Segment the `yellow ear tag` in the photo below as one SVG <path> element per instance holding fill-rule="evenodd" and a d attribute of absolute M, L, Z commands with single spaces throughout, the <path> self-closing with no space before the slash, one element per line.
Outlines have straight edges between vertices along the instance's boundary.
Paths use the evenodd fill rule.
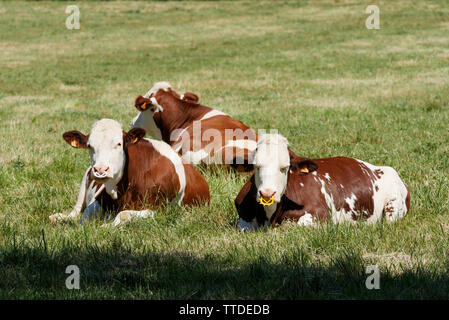
<path fill-rule="evenodd" d="M 132 144 L 135 144 L 138 140 L 140 138 L 137 137 L 133 139 Z"/>
<path fill-rule="evenodd" d="M 146 102 L 143 103 L 145 104 L 142 104 L 140 108 L 143 110 L 147 109 L 146 108 Z"/>
<path fill-rule="evenodd" d="M 77 148 L 78 146 L 78 142 L 76 140 L 72 140 L 70 144 L 72 147 Z"/>
<path fill-rule="evenodd" d="M 300 172 L 303 173 L 309 173 L 309 171 L 307 167 L 304 167 L 300 169 Z"/>
<path fill-rule="evenodd" d="M 274 196 L 273 196 L 268 200 L 263 199 L 263 197 L 261 197 L 259 198 L 259 202 L 264 206 L 269 206 L 273 204 L 274 202 Z"/>

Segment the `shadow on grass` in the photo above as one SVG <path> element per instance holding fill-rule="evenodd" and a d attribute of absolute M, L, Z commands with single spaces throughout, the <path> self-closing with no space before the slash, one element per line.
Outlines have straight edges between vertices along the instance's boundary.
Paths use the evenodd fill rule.
<path fill-rule="evenodd" d="M 19 249 L 0 249 L 0 299 L 26 298 L 55 299 L 69 298 L 78 299 L 207 299 L 416 299 L 448 298 L 449 278 L 448 274 L 437 274 L 424 270 L 403 273 L 397 276 L 381 273 L 380 290 L 368 290 L 365 285 L 366 278 L 364 262 L 356 253 L 344 254 L 335 259 L 327 267 L 307 262 L 300 251 L 275 263 L 263 258 L 244 263 L 237 263 L 231 258 L 218 258 L 214 256 L 197 257 L 180 252 L 168 253 L 148 252 L 142 255 L 136 255 L 123 248 L 100 249 L 94 245 L 77 249 L 68 247 L 57 252 L 47 253 L 39 248 L 23 247 Z M 67 265 L 77 265 L 80 270 L 80 290 L 67 290 L 64 282 L 68 276 L 65 272 Z"/>

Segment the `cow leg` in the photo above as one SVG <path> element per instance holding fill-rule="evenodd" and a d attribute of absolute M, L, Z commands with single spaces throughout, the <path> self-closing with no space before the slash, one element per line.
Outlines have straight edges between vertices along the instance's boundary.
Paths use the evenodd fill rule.
<path fill-rule="evenodd" d="M 306 213 L 299 218 L 297 222 L 298 225 L 301 226 L 312 226 L 316 225 L 315 221 L 311 213 L 306 212 Z"/>
<path fill-rule="evenodd" d="M 154 211 L 148 210 L 137 211 L 131 210 L 126 210 L 119 213 L 118 213 L 113 222 L 109 224 L 105 224 L 104 226 L 118 226 L 118 225 L 127 223 L 136 218 L 143 218 L 154 217 L 155 213 Z"/>
<path fill-rule="evenodd" d="M 87 190 L 88 173 L 90 169 L 91 168 L 88 168 L 85 173 L 84 175 L 81 183 L 79 192 L 76 203 L 73 209 L 69 214 L 57 213 L 49 216 L 50 222 L 54 223 L 78 219 L 81 214 L 81 213 L 85 206 L 86 188 Z"/>

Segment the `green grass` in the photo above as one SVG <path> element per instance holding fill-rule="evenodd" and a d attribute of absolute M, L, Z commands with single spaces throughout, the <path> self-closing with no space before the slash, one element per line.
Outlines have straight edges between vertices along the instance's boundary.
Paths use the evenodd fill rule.
<path fill-rule="evenodd" d="M 68 298 L 223 299 L 378 298 L 410 299 L 449 298 L 449 163 L 449 8 L 446 1 L 379 1 L 381 30 L 366 30 L 364 9 L 370 3 L 338 0 L 289 2 L 78 2 L 81 12 L 81 29 L 70 31 L 65 28 L 65 2 L 0 2 L 0 254 L 0 298 Z M 118 229 L 101 228 L 102 220 L 83 226 L 75 224 L 50 225 L 48 215 L 73 209 L 82 175 L 89 162 L 88 153 L 70 148 L 62 139 L 62 132 L 74 129 L 87 132 L 95 121 L 108 116 L 121 122 L 126 130 L 137 112 L 133 105 L 135 97 L 146 92 L 155 81 L 169 80 L 177 90 L 199 93 L 201 103 L 225 111 L 255 129 L 279 129 L 297 154 L 310 157 L 345 155 L 396 168 L 411 190 L 411 211 L 403 220 L 390 224 L 348 226 L 325 224 L 317 228 L 300 228 L 289 222 L 278 228 L 243 234 L 234 228 L 238 217 L 232 202 L 248 176 L 201 168 L 210 186 L 212 198 L 210 207 L 161 209 L 154 219 L 137 221 Z M 81 270 L 81 290 L 65 289 L 65 268 L 73 263 Z M 365 267 L 376 263 L 381 271 L 380 290 L 365 289 Z"/>

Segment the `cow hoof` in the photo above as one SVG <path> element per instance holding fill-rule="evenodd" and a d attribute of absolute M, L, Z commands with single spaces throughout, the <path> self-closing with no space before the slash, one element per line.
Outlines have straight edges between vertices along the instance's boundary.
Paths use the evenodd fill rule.
<path fill-rule="evenodd" d="M 60 213 L 55 213 L 57 214 L 50 215 L 49 218 L 51 223 L 56 223 L 66 221 L 68 220 L 68 216 L 64 214 Z"/>

